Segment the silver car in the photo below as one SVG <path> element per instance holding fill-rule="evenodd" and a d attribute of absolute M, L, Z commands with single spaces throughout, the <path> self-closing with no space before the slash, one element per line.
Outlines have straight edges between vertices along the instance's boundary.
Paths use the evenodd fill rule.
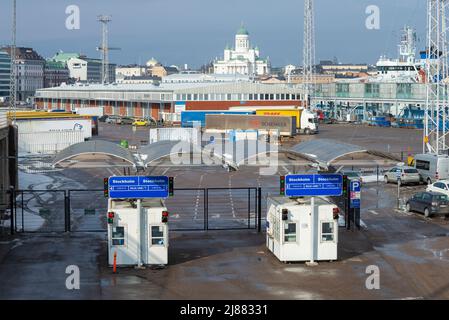
<path fill-rule="evenodd" d="M 393 182 L 401 185 L 410 184 L 420 184 L 421 180 L 421 177 L 417 169 L 409 166 L 396 166 L 384 173 L 384 182 L 387 183 Z M 399 177 L 397 176 L 399 171 Z"/>

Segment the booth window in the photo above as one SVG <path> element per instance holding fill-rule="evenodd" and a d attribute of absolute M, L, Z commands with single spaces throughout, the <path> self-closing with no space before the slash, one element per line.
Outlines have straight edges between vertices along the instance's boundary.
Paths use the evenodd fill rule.
<path fill-rule="evenodd" d="M 164 245 L 164 236 L 163 227 L 161 226 L 151 226 L 151 241 L 152 245 Z"/>
<path fill-rule="evenodd" d="M 334 241 L 334 222 L 322 222 L 322 233 L 321 231 L 322 237 L 322 242 L 330 242 Z"/>
<path fill-rule="evenodd" d="M 284 236 L 284 241 L 287 242 L 296 242 L 297 237 L 296 230 L 296 223 L 285 223 Z"/>
<path fill-rule="evenodd" d="M 124 245 L 124 241 L 125 229 L 123 226 L 116 226 L 118 227 L 113 227 L 112 234 L 112 245 Z"/>

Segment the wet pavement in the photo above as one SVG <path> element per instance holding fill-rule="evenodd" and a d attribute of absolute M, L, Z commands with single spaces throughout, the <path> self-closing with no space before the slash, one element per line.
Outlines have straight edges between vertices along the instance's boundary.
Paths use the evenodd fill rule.
<path fill-rule="evenodd" d="M 148 269 L 120 268 L 115 275 L 107 265 L 106 235 L 101 232 L 81 232 L 86 223 L 83 219 L 94 219 L 96 225 L 104 218 L 99 209 L 96 215 L 85 218 L 81 214 L 72 234 L 49 233 L 16 235 L 12 238 L 0 239 L 0 299 L 394 299 L 449 299 L 449 221 L 443 217 L 425 218 L 421 214 L 405 212 L 397 209 L 396 186 L 373 182 L 363 184 L 361 217 L 363 228 L 359 231 L 339 228 L 339 260 L 332 262 L 321 262 L 315 267 L 309 267 L 302 263 L 286 264 L 279 262 L 265 247 L 265 233 L 258 234 L 255 230 L 174 232 L 170 233 L 169 265 L 163 269 Z M 257 167 L 242 167 L 239 171 L 229 172 L 219 167 L 200 167 L 185 169 L 174 167 L 160 167 L 152 169 L 151 174 L 165 174 L 175 177 L 176 188 L 237 187 L 261 187 L 264 198 L 262 215 L 266 206 L 265 197 L 278 192 L 278 176 L 260 176 Z M 171 226 L 201 225 L 202 199 L 194 190 L 169 200 L 174 215 L 169 217 Z M 318 136 L 302 137 L 297 139 L 332 138 L 373 147 L 380 128 L 363 127 L 326 126 Z M 226 211 L 228 215 L 215 217 L 217 223 L 244 225 L 248 208 L 244 196 L 221 190 L 216 195 L 217 213 Z M 97 169 L 76 169 L 50 173 L 53 182 L 78 181 L 86 188 L 102 189 L 102 177 L 123 172 L 117 168 Z M 420 132 L 412 130 L 387 129 L 389 135 L 385 139 L 390 146 L 390 151 L 419 147 L 420 143 L 416 140 Z M 68 275 L 64 272 L 69 264 L 80 266 L 81 290 L 67 290 L 64 284 Z M 365 285 L 368 276 L 366 267 L 375 265 L 380 269 L 380 290 L 368 290 Z M 402 186 L 401 191 L 401 204 L 415 192 L 423 190 L 425 186 Z M 279 168 L 279 174 L 306 168 L 293 168 L 287 164 Z M 93 204 L 106 201 L 99 195 L 92 195 L 88 202 Z M 407 140 L 412 137 L 414 144 Z"/>

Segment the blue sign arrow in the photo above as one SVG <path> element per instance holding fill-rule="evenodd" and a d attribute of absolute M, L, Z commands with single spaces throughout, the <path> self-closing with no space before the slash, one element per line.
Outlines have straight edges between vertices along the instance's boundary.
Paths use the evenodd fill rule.
<path fill-rule="evenodd" d="M 307 175 L 287 175 L 285 178 L 285 195 L 290 197 L 313 196 L 338 196 L 342 195 L 343 176 L 339 174 L 311 174 Z"/>
<path fill-rule="evenodd" d="M 109 197 L 117 199 L 132 199 L 155 198 L 167 198 L 169 195 L 169 178 L 165 176 L 114 176 L 109 178 Z"/>

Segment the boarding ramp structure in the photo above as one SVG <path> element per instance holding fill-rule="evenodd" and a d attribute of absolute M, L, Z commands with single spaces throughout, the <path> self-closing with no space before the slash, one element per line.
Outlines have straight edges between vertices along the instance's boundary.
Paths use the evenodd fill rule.
<path fill-rule="evenodd" d="M 94 140 L 75 144 L 63 150 L 56 155 L 52 163 L 53 167 L 72 168 L 88 168 L 111 167 L 124 167 L 137 169 L 140 165 L 138 156 L 137 156 L 127 149 L 124 148 L 115 143 L 101 140 Z"/>

